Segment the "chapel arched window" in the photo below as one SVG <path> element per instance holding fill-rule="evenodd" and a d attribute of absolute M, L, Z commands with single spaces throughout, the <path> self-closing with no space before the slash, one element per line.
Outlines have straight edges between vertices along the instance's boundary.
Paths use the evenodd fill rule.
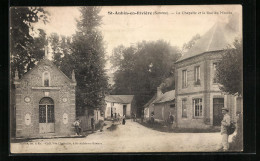
<path fill-rule="evenodd" d="M 50 76 L 49 72 L 44 72 L 43 75 L 43 84 L 45 87 L 49 87 L 50 85 Z"/>

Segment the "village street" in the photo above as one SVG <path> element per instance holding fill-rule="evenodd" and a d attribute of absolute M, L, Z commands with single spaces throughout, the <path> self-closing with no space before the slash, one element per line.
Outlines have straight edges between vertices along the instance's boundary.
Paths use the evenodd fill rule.
<path fill-rule="evenodd" d="M 13 153 L 18 152 L 24 153 L 28 152 L 39 153 L 88 153 L 95 152 L 99 153 L 108 152 L 173 152 L 196 151 L 202 151 L 207 152 L 214 151 L 218 150 L 221 139 L 220 133 L 168 133 L 156 131 L 143 126 L 136 122 L 132 122 L 129 120 L 127 120 L 126 125 L 118 125 L 117 129 L 111 131 L 107 129 L 112 123 L 106 120 L 106 125 L 103 132 L 98 131 L 85 137 L 81 138 L 66 138 L 44 139 L 37 139 L 29 141 L 29 142 L 11 143 L 12 151 Z M 231 142 L 231 137 L 229 139 Z"/>

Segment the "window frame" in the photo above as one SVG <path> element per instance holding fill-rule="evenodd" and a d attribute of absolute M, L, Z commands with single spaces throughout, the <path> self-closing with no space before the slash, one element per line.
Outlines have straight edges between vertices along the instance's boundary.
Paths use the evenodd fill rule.
<path fill-rule="evenodd" d="M 200 80 L 201 82 L 201 78 L 200 74 L 201 76 L 200 67 L 199 65 L 197 66 L 195 66 L 194 69 L 194 75 L 195 85 L 200 85 L 201 84 Z"/>
<path fill-rule="evenodd" d="M 45 87 L 50 87 L 51 85 L 51 81 L 50 72 L 46 71 L 42 73 L 42 85 Z M 45 75 L 47 72 L 48 80 L 48 86 L 45 86 Z"/>
<path fill-rule="evenodd" d="M 202 98 L 193 98 L 192 101 L 193 114 L 193 118 L 203 118 L 204 114 L 203 102 Z M 198 100 L 202 100 L 200 101 L 199 102 L 199 106 L 198 111 L 199 109 L 198 113 L 199 111 L 199 115 L 196 116 L 197 112 L 196 114 L 196 102 L 195 101 Z M 200 108 L 201 106 L 201 110 Z"/>
<path fill-rule="evenodd" d="M 182 111 L 181 109 L 182 112 L 181 117 L 182 115 L 182 119 L 184 119 L 188 118 L 187 111 L 187 99 L 185 98 L 181 100 L 182 102 L 181 103 Z M 184 118 L 184 114 L 183 116 L 184 113 L 184 109 L 183 111 L 184 107 L 183 109 L 184 105 L 183 107 L 184 104 L 182 103 L 185 102 L 185 108 L 186 112 L 185 110 L 186 115 Z"/>
<path fill-rule="evenodd" d="M 173 108 L 174 110 L 175 106 L 175 103 L 171 103 L 173 104 L 170 104 L 170 108 Z"/>
<path fill-rule="evenodd" d="M 218 84 L 219 83 L 216 78 L 216 66 L 220 63 L 218 62 L 214 62 L 212 63 L 213 67 L 213 81 L 212 79 L 213 83 L 214 84 Z"/>
<path fill-rule="evenodd" d="M 186 88 L 188 85 L 187 73 L 187 69 L 183 69 L 185 70 L 182 70 L 182 88 Z M 185 74 L 184 75 L 184 73 L 185 73 Z M 184 76 L 185 76 L 185 77 L 184 78 Z"/>

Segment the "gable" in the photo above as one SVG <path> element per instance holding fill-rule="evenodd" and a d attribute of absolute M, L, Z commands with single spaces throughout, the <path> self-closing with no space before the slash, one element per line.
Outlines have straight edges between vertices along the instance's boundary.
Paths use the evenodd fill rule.
<path fill-rule="evenodd" d="M 43 75 L 44 73 L 48 73 L 50 78 L 50 86 L 56 87 L 61 86 L 65 85 L 63 84 L 68 84 L 73 83 L 73 81 L 67 77 L 64 73 L 55 66 L 51 61 L 47 59 L 43 59 L 32 69 L 23 76 L 20 80 L 22 82 L 26 82 L 30 84 L 30 86 L 36 87 L 40 87 L 43 86 Z"/>

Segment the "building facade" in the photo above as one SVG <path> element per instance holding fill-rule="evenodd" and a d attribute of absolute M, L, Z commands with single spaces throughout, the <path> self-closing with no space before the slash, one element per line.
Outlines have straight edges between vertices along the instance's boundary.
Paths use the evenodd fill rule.
<path fill-rule="evenodd" d="M 135 95 L 109 95 L 105 97 L 106 105 L 105 113 L 104 114 L 105 118 L 112 118 L 118 116 L 118 114 L 121 116 L 125 115 L 128 118 L 130 118 L 132 113 L 136 113 L 135 103 L 134 96 Z"/>
<path fill-rule="evenodd" d="M 227 25 L 229 24 L 219 24 L 217 23 L 197 41 L 195 45 L 176 62 L 175 77 L 176 98 L 177 112 L 177 126 L 187 128 L 207 128 L 211 126 L 220 126 L 222 118 L 221 107 L 227 107 L 232 119 L 235 120 L 238 105 L 240 108 L 243 102 L 238 96 L 228 95 L 222 92 L 219 87 L 220 85 L 217 81 L 215 73 L 216 73 L 216 67 L 221 59 L 223 52 L 227 45 L 233 43 L 236 32 Z"/>
<path fill-rule="evenodd" d="M 15 74 L 14 82 L 15 86 L 15 107 L 16 133 L 16 137 L 30 138 L 31 137 L 39 137 L 49 135 L 65 136 L 70 135 L 75 133 L 72 125 L 75 120 L 76 115 L 75 98 L 75 89 L 76 83 L 74 71 L 72 71 L 72 79 L 69 78 L 56 67 L 51 61 L 46 58 L 44 58 L 32 69 L 19 79 L 17 71 Z"/>
<path fill-rule="evenodd" d="M 159 94 L 161 92 L 157 92 L 157 98 L 153 101 L 154 117 L 155 121 L 160 122 L 167 122 L 169 118 L 170 113 L 171 114 L 175 117 L 176 116 L 175 99 L 175 90 L 172 90 L 167 92 Z"/>
<path fill-rule="evenodd" d="M 157 96 L 157 94 L 155 94 L 144 106 L 144 120 L 147 121 L 151 119 L 151 115 L 154 114 L 154 106 L 153 102 L 156 100 Z"/>

